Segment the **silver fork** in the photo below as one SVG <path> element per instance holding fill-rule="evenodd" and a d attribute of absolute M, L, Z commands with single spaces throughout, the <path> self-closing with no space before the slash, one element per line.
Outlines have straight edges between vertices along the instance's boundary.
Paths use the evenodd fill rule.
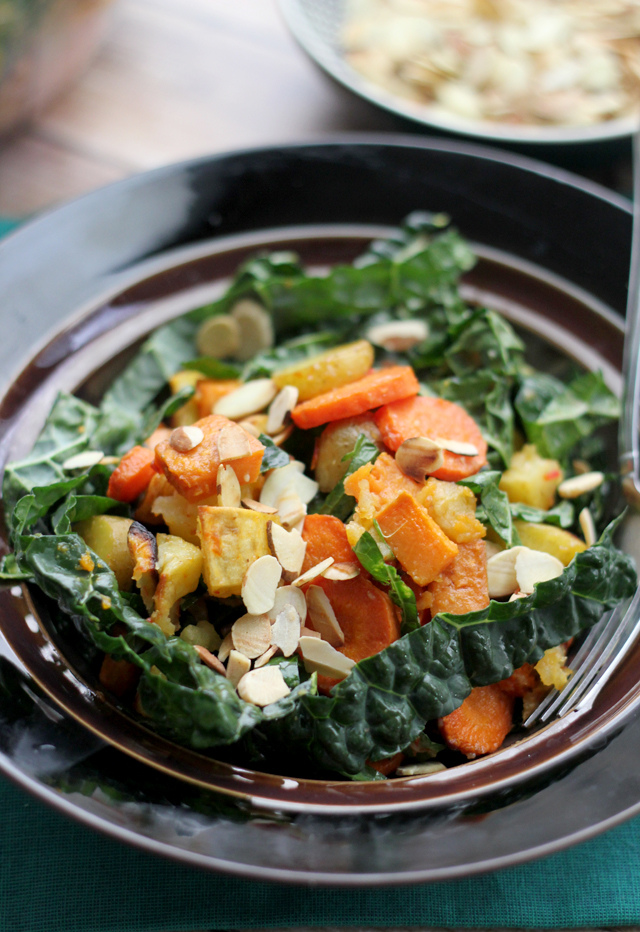
<path fill-rule="evenodd" d="M 572 677 L 562 691 L 552 690 L 524 723 L 525 727 L 545 723 L 553 717 L 566 716 L 568 712 L 589 709 L 599 692 L 625 658 L 640 631 L 640 588 L 629 604 L 620 604 L 604 616 L 600 622 L 591 629 L 571 662 Z M 623 361 L 624 393 L 619 433 L 620 467 L 624 492 L 631 507 L 640 508 L 640 158 L 640 134 L 636 134 L 633 143 L 633 228 Z"/>

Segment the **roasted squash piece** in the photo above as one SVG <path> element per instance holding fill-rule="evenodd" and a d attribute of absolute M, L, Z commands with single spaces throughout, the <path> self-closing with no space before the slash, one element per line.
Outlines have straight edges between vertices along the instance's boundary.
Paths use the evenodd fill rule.
<path fill-rule="evenodd" d="M 200 379 L 196 385 L 195 401 L 197 406 L 198 416 L 200 419 L 208 416 L 212 414 L 214 406 L 218 400 L 241 386 L 242 382 L 238 380 L 230 380 Z"/>
<path fill-rule="evenodd" d="M 402 567 L 419 586 L 425 586 L 433 581 L 454 558 L 458 551 L 458 546 L 448 538 L 422 505 L 407 491 L 402 492 L 377 515 L 377 521 L 386 542 L 391 548 L 396 558 Z"/>
<path fill-rule="evenodd" d="M 209 594 L 219 598 L 240 595 L 243 577 L 249 566 L 259 558 L 270 554 L 266 525 L 276 516 L 242 508 L 201 506 L 198 510 L 198 534 L 201 542 L 203 558 L 203 575 Z"/>
<path fill-rule="evenodd" d="M 458 544 L 483 538 L 486 534 L 486 527 L 475 518 L 476 498 L 470 488 L 431 477 L 427 481 L 425 487 L 417 496 L 419 502 L 425 506 L 431 516 L 449 538 Z"/>
<path fill-rule="evenodd" d="M 153 598 L 158 580 L 157 566 L 158 558 L 158 550 L 155 536 L 146 528 L 135 520 L 130 526 L 127 537 L 127 541 L 129 552 L 134 562 L 133 577 L 137 585 L 144 603 L 148 611 L 153 611 Z"/>
<path fill-rule="evenodd" d="M 157 534 L 158 555 L 157 566 L 159 578 L 153 601 L 155 607 L 150 620 L 159 626 L 167 636 L 174 635 L 178 625 L 179 600 L 196 589 L 202 574 L 203 558 L 199 548 L 175 536 L 162 534 Z"/>
<path fill-rule="evenodd" d="M 222 461 L 218 445 L 218 440 L 223 429 L 231 427 L 240 432 L 246 440 L 247 455 L 230 460 L 227 464 L 232 467 L 242 485 L 255 482 L 259 476 L 264 448 L 260 441 L 232 421 L 220 415 L 211 415 L 196 422 L 196 426 L 202 430 L 204 438 L 195 448 L 182 452 L 173 448 L 169 440 L 161 442 L 156 448 L 156 462 L 158 467 L 178 492 L 191 503 L 200 503 L 216 494 L 218 468 Z"/>
<path fill-rule="evenodd" d="M 431 613 L 433 617 L 440 612 L 459 614 L 484 609 L 489 603 L 488 584 L 486 562 L 486 550 L 483 540 L 461 543 L 458 547 L 458 552 L 452 561 L 428 587 L 431 597 Z"/>

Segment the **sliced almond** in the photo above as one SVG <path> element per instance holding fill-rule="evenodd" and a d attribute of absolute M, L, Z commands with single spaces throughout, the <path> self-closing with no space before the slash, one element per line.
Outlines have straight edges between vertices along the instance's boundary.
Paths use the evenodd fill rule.
<path fill-rule="evenodd" d="M 355 662 L 338 651 L 325 640 L 307 636 L 302 636 L 299 641 L 299 646 L 303 659 L 306 672 L 314 672 L 337 679 L 344 679 L 351 671 L 355 665 Z"/>
<path fill-rule="evenodd" d="M 238 425 L 243 428 L 246 432 L 250 434 L 257 439 L 260 435 L 261 431 L 259 429 L 254 423 L 247 419 L 242 419 L 244 420 L 238 422 Z"/>
<path fill-rule="evenodd" d="M 370 342 L 391 352 L 404 352 L 427 339 L 430 331 L 425 321 L 417 319 L 411 320 L 398 320 L 371 326 L 367 332 L 367 338 Z"/>
<path fill-rule="evenodd" d="M 278 509 L 278 516 L 283 527 L 288 530 L 296 529 L 301 534 L 307 511 L 307 508 L 295 490 L 289 489 L 282 494 L 277 501 Z"/>
<path fill-rule="evenodd" d="M 588 508 L 583 508 L 578 517 L 585 541 L 588 547 L 593 546 L 597 540 L 597 534 L 592 514 Z"/>
<path fill-rule="evenodd" d="M 479 454 L 477 447 L 470 443 L 460 441 L 453 439 L 437 437 L 435 440 L 442 448 L 442 449 L 457 455 L 468 456 L 473 457 Z"/>
<path fill-rule="evenodd" d="M 204 437 L 203 431 L 198 427 L 193 425 L 179 427 L 173 430 L 169 438 L 169 443 L 172 448 L 179 452 L 187 452 L 195 448 L 203 441 Z"/>
<path fill-rule="evenodd" d="M 594 471 L 580 474 L 565 480 L 558 486 L 557 491 L 559 496 L 566 499 L 572 499 L 594 490 L 600 486 L 604 480 L 604 473 L 597 471 Z"/>
<path fill-rule="evenodd" d="M 274 342 L 274 332 L 270 315 L 261 305 L 250 299 L 242 299 L 235 304 L 231 311 L 231 316 L 238 325 L 240 332 L 240 345 L 236 355 L 241 360 L 251 359 L 255 354 L 272 346 Z"/>
<path fill-rule="evenodd" d="M 196 335 L 196 347 L 200 355 L 221 359 L 236 355 L 240 345 L 240 329 L 237 322 L 229 315 L 224 314 L 211 317 L 202 324 Z"/>
<path fill-rule="evenodd" d="M 224 638 L 218 650 L 218 658 L 223 664 L 228 659 L 230 652 L 234 647 L 232 634 L 228 633 Z"/>
<path fill-rule="evenodd" d="M 360 567 L 354 563 L 335 563 L 323 573 L 324 578 L 334 581 L 343 581 L 355 578 L 360 574 Z"/>
<path fill-rule="evenodd" d="M 304 463 L 294 460 L 285 466 L 279 467 L 269 472 L 260 494 L 260 499 L 262 503 L 278 507 L 278 499 L 286 492 L 295 492 L 306 506 L 317 493 L 319 487 L 317 483 L 304 474 Z"/>
<path fill-rule="evenodd" d="M 227 678 L 235 688 L 242 678 L 251 668 L 251 660 L 244 654 L 236 650 L 231 650 L 227 664 L 226 673 Z"/>
<path fill-rule="evenodd" d="M 268 545 L 271 552 L 282 566 L 284 580 L 289 582 L 299 574 L 303 564 L 306 550 L 306 543 L 296 529 L 288 530 L 273 521 L 269 521 L 266 528 Z"/>
<path fill-rule="evenodd" d="M 297 402 L 299 392 L 298 388 L 292 385 L 287 385 L 282 388 L 269 407 L 266 428 L 266 433 L 272 436 L 283 430 L 289 424 L 291 413 Z"/>
<path fill-rule="evenodd" d="M 250 565 L 244 576 L 241 588 L 241 596 L 248 612 L 254 615 L 260 615 L 268 611 L 273 607 L 276 590 L 282 574 L 282 568 L 276 558 L 270 555 L 264 555 Z"/>
<path fill-rule="evenodd" d="M 394 775 L 399 777 L 425 775 L 446 770 L 445 765 L 437 761 L 428 761 L 428 762 L 413 764 L 408 764 L 397 768 Z"/>
<path fill-rule="evenodd" d="M 520 547 L 512 547 L 494 554 L 487 560 L 488 590 L 490 598 L 500 598 L 510 595 L 518 589 L 518 585 L 515 567 L 516 560 Z"/>
<path fill-rule="evenodd" d="M 85 450 L 66 459 L 62 464 L 62 468 L 66 470 L 84 469 L 88 469 L 102 461 L 105 454 L 101 451 Z"/>
<path fill-rule="evenodd" d="M 243 498 L 240 503 L 244 508 L 266 514 L 277 514 L 277 508 L 262 503 L 253 499 L 247 498 Z"/>
<path fill-rule="evenodd" d="M 267 706 L 289 695 L 291 690 L 287 685 L 278 665 L 266 665 L 246 673 L 239 682 L 237 688 L 238 695 L 245 701 L 261 707 Z"/>
<path fill-rule="evenodd" d="M 395 460 L 398 466 L 404 474 L 418 482 L 424 481 L 425 477 L 443 466 L 444 462 L 443 450 L 439 443 L 427 437 L 414 437 L 403 442 L 396 452 Z"/>
<path fill-rule="evenodd" d="M 299 587 L 303 586 L 324 574 L 324 573 L 335 561 L 333 557 L 329 557 L 309 569 L 291 582 L 291 585 L 295 587 Z"/>
<path fill-rule="evenodd" d="M 289 603 L 279 613 L 271 626 L 271 641 L 272 645 L 280 649 L 285 657 L 289 657 L 296 651 L 300 637 L 301 626 L 300 617 L 293 605 Z"/>
<path fill-rule="evenodd" d="M 278 652 L 278 647 L 272 645 L 261 655 L 254 662 L 254 668 L 257 669 L 263 666 L 268 663 L 270 659 L 275 656 Z"/>
<path fill-rule="evenodd" d="M 312 637 L 317 639 L 321 639 L 320 633 L 311 628 L 309 628 L 303 625 L 301 628 L 301 637 Z"/>
<path fill-rule="evenodd" d="M 323 639 L 336 648 L 344 645 L 345 641 L 344 633 L 338 621 L 333 608 L 327 595 L 321 587 L 311 585 L 307 591 L 306 596 L 309 617 L 314 629 L 319 632 Z"/>
<path fill-rule="evenodd" d="M 273 607 L 266 613 L 270 620 L 274 622 L 278 614 L 289 604 L 293 606 L 301 620 L 302 624 L 306 620 L 307 614 L 307 605 L 304 593 L 297 587 L 290 585 L 279 587 L 276 591 Z"/>
<path fill-rule="evenodd" d="M 273 443 L 277 446 L 280 446 L 284 443 L 290 438 L 292 434 L 294 429 L 293 424 L 290 424 L 281 431 L 277 433 L 272 436 Z"/>
<path fill-rule="evenodd" d="M 232 627 L 231 633 L 233 649 L 243 654 L 250 659 L 254 659 L 258 657 L 268 649 L 271 643 L 271 625 L 267 615 L 246 614 L 237 620 Z"/>
<path fill-rule="evenodd" d="M 206 648 L 200 645 L 193 645 L 200 658 L 205 665 L 216 672 L 220 673 L 221 675 L 226 676 L 227 672 L 223 664 L 218 657 L 213 654 Z"/>
<path fill-rule="evenodd" d="M 221 429 L 218 434 L 216 443 L 221 464 L 244 458 L 250 455 L 252 450 L 248 434 L 239 425 L 233 424 L 229 424 Z"/>
<path fill-rule="evenodd" d="M 218 505 L 225 507 L 240 507 L 241 501 L 241 488 L 237 476 L 232 467 L 223 464 L 218 468 L 217 477 L 217 487 Z"/>
<path fill-rule="evenodd" d="M 516 557 L 515 568 L 517 583 L 517 589 L 526 594 L 531 594 L 534 590 L 536 584 L 555 578 L 561 575 L 564 569 L 564 565 L 557 557 L 544 552 L 522 547 Z"/>
<path fill-rule="evenodd" d="M 269 377 L 250 381 L 219 399 L 213 407 L 213 413 L 235 420 L 240 419 L 264 410 L 272 401 L 278 390 L 274 382 Z"/>

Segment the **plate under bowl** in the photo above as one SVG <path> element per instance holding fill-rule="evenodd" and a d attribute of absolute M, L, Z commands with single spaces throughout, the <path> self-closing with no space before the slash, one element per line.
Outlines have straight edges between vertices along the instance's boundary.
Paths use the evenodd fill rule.
<path fill-rule="evenodd" d="M 134 178 L 64 207 L 15 234 L 0 249 L 0 284 L 22 326 L 8 328 L 4 360 L 32 356 L 9 383 L 0 408 L 2 463 L 28 450 L 57 389 L 98 391 L 106 372 L 103 364 L 163 320 L 212 296 L 243 257 L 261 247 L 296 248 L 309 263 L 323 265 L 349 258 L 412 209 L 448 210 L 465 236 L 477 244 L 481 261 L 464 283 L 468 296 L 496 306 L 531 334 L 531 343 L 570 355 L 590 368 L 602 368 L 614 388 L 619 382 L 630 216 L 625 200 L 546 166 L 471 147 L 404 140 L 343 139 L 330 143 L 245 152 L 188 163 Z M 615 734 L 635 720 L 640 697 L 634 673 L 634 651 L 591 707 L 487 758 L 432 777 L 369 784 L 304 781 L 241 770 L 175 745 L 149 731 L 98 689 L 80 654 L 51 628 L 44 603 L 16 587 L 0 593 L 0 615 L 6 665 L 19 667 L 20 697 L 31 696 L 31 708 L 11 726 L 28 735 L 35 709 L 65 717 L 54 726 L 82 736 L 80 757 L 62 743 L 53 781 L 34 759 L 16 756 L 14 741 L 0 745 L 0 766 L 29 789 L 104 830 L 142 845 L 161 841 L 169 855 L 190 861 L 197 846 L 201 863 L 254 876 L 361 883 L 455 877 L 553 849 L 629 815 L 640 801 L 637 767 L 617 770 L 614 789 L 605 770 L 600 803 L 588 814 L 569 788 L 616 748 Z M 531 839 L 501 826 L 548 795 L 561 796 L 563 817 L 538 818 Z M 72 777 L 89 771 L 112 788 L 115 760 L 128 760 L 117 773 L 119 799 L 79 793 Z M 51 330 L 33 353 L 33 338 L 42 328 L 42 313 L 34 292 L 49 283 L 40 296 L 51 313 Z M 277 841 L 272 851 L 254 843 L 266 824 Z M 194 832 L 184 831 L 185 798 L 198 815 Z M 338 824 L 344 841 L 344 858 L 334 858 L 331 840 Z M 0 714 L 14 715 L 12 703 L 0 692 Z M 301 841 L 320 838 L 312 853 L 300 854 Z M 64 254 L 85 257 L 79 267 L 61 261 Z M 489 846 L 479 812 L 493 825 Z"/>

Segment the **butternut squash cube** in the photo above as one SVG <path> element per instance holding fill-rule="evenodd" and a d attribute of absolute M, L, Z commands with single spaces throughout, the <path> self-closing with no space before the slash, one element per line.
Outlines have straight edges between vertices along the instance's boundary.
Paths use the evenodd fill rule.
<path fill-rule="evenodd" d="M 432 582 L 454 558 L 458 551 L 458 546 L 451 541 L 431 517 L 426 509 L 408 492 L 403 491 L 377 515 L 377 520 L 386 542 L 391 548 L 400 565 L 419 586 L 425 586 Z"/>
<path fill-rule="evenodd" d="M 267 522 L 274 520 L 274 516 L 243 508 L 204 506 L 198 508 L 197 532 L 201 542 L 203 557 L 203 575 L 209 594 L 214 597 L 223 598 L 240 595 L 244 575 L 249 566 L 259 558 L 270 554 L 267 532 Z"/>

